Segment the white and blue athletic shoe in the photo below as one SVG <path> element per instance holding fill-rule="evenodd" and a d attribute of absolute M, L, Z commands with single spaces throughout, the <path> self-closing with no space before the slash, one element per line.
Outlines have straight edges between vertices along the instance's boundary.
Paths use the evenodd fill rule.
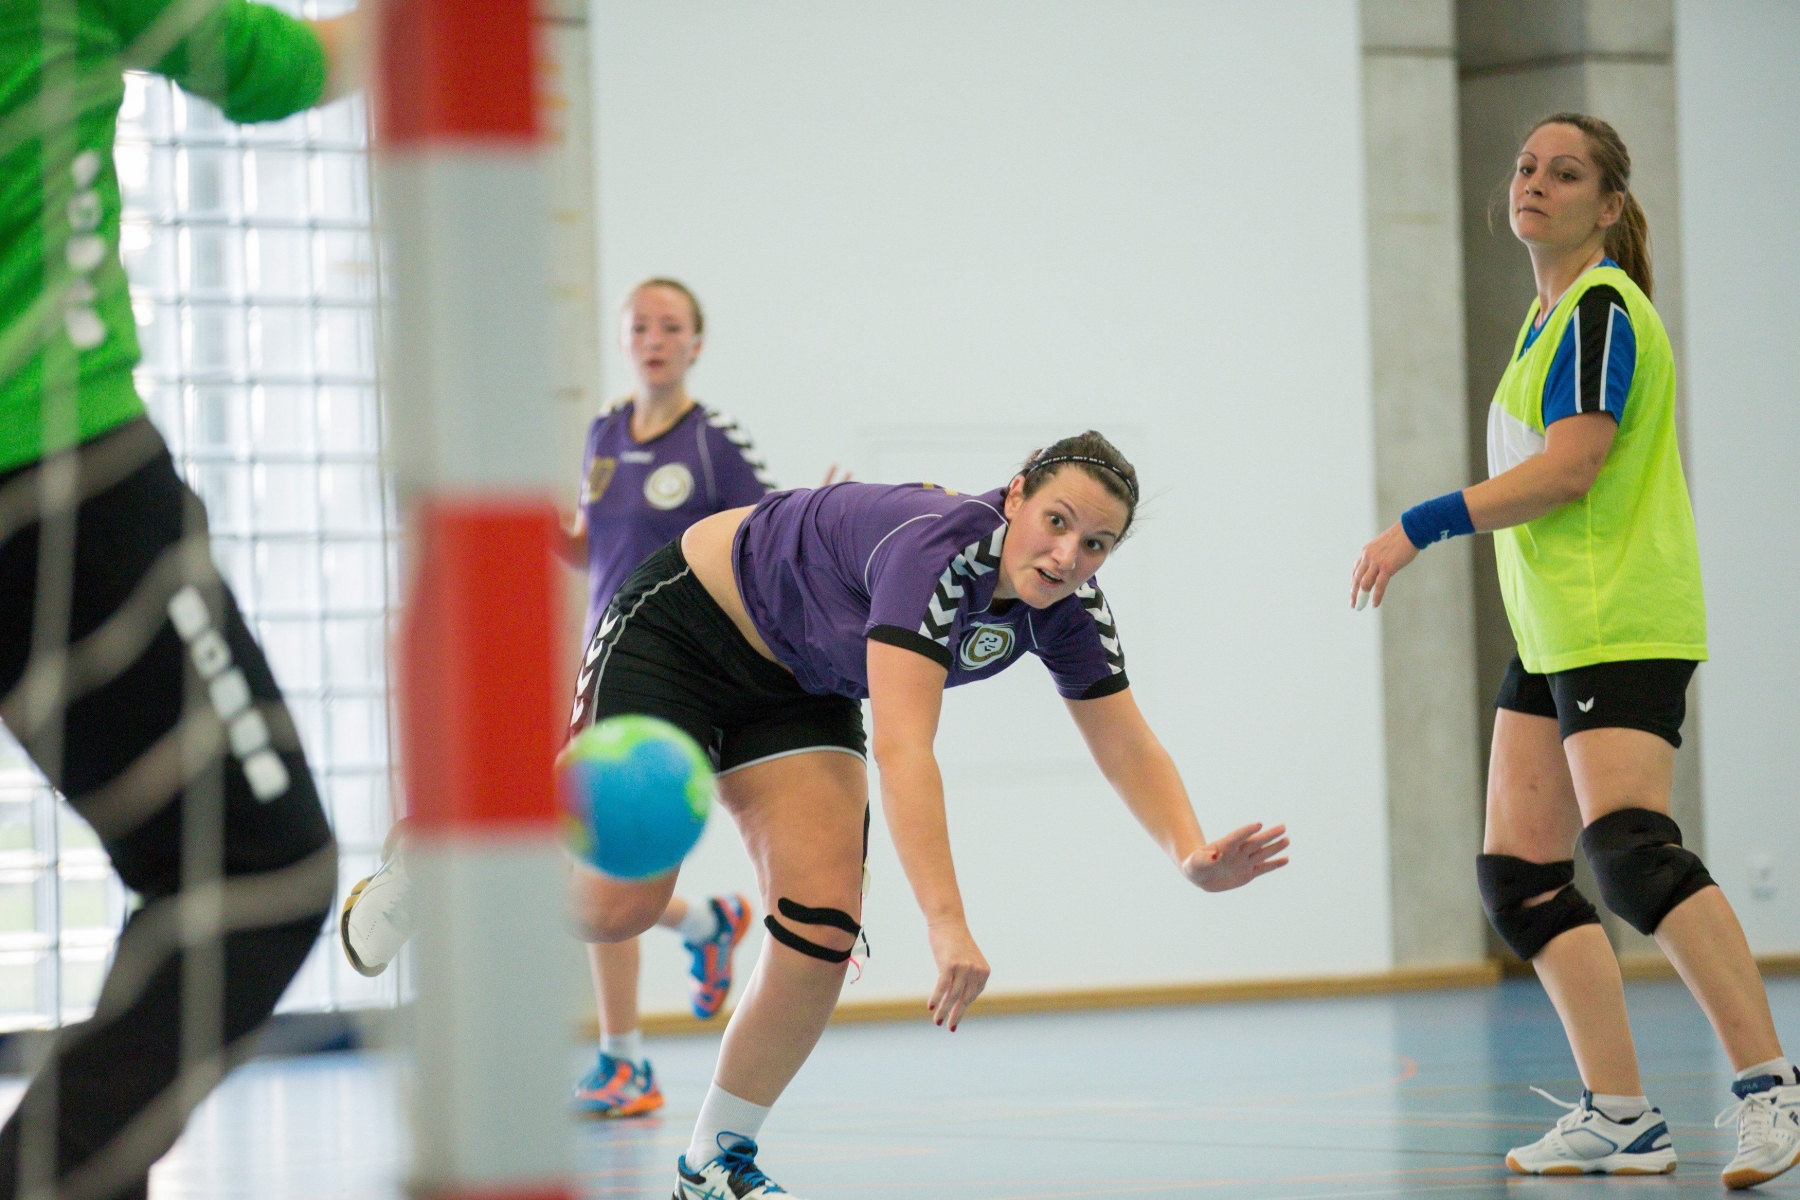
<path fill-rule="evenodd" d="M 1733 1092 L 1740 1097 L 1739 1102 L 1720 1113 L 1715 1120 L 1715 1128 L 1737 1123 L 1737 1146 L 1735 1156 L 1722 1172 L 1722 1180 L 1729 1189 L 1743 1189 L 1766 1182 L 1800 1164 L 1800 1085 L 1778 1086 L 1775 1076 L 1763 1076 L 1733 1084 Z"/>
<path fill-rule="evenodd" d="M 672 1200 L 763 1200 L 776 1196 L 789 1196 L 791 1200 L 799 1200 L 768 1178 L 755 1164 L 756 1142 L 740 1139 L 696 1171 L 689 1168 L 684 1154 L 678 1160 L 678 1177 Z"/>
<path fill-rule="evenodd" d="M 1615 1122 L 1593 1107 L 1591 1093 L 1584 1090 L 1579 1104 L 1566 1103 L 1535 1087 L 1538 1094 L 1569 1110 L 1544 1137 L 1529 1145 L 1513 1149 L 1505 1156 L 1508 1167 L 1516 1173 L 1531 1175 L 1570 1175 L 1596 1173 L 1622 1175 L 1671 1173 L 1678 1163 L 1668 1127 L 1659 1109 L 1653 1108 L 1628 1122 Z"/>

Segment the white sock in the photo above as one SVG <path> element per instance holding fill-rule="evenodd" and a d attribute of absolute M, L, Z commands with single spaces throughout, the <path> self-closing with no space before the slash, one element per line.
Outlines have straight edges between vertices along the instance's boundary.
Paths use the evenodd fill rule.
<path fill-rule="evenodd" d="M 710 1087 L 701 1108 L 698 1120 L 685 1156 L 688 1170 L 695 1171 L 721 1154 L 725 1148 L 740 1140 L 755 1142 L 764 1122 L 771 1111 L 771 1107 L 757 1105 L 727 1092 L 715 1082 Z"/>
<path fill-rule="evenodd" d="M 686 942 L 698 943 L 714 936 L 718 930 L 718 922 L 710 900 L 689 903 L 687 915 L 674 928 Z"/>
<path fill-rule="evenodd" d="M 1603 1094 L 1592 1094 L 1591 1104 L 1594 1109 L 1615 1123 L 1625 1124 L 1634 1121 L 1651 1108 L 1646 1096 L 1630 1096 Z"/>
<path fill-rule="evenodd" d="M 635 1029 L 623 1034 L 603 1034 L 600 1047 L 602 1052 L 614 1058 L 627 1061 L 639 1066 L 644 1065 L 643 1037 L 641 1029 Z"/>
<path fill-rule="evenodd" d="M 1777 1086 L 1793 1086 L 1797 1080 L 1797 1073 L 1789 1059 L 1783 1057 L 1756 1064 L 1736 1073 L 1735 1080 L 1742 1081 L 1762 1076 L 1775 1076 L 1778 1080 Z"/>

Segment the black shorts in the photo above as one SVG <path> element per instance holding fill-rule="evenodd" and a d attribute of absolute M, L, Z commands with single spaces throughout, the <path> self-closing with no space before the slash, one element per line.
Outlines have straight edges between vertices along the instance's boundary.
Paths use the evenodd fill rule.
<path fill-rule="evenodd" d="M 1545 675 L 1529 673 L 1515 655 L 1500 686 L 1495 707 L 1558 720 L 1560 736 L 1565 739 L 1580 731 L 1601 728 L 1631 728 L 1653 733 L 1679 749 L 1686 708 L 1685 692 L 1698 663 L 1690 660 L 1650 659 L 1601 663 Z"/>
<path fill-rule="evenodd" d="M 571 737 L 598 720 L 621 714 L 644 714 L 665 720 L 688 732 L 707 752 L 719 774 L 771 759 L 811 751 L 839 751 L 867 758 L 861 702 L 841 695 L 812 695 L 802 689 L 791 672 L 758 654 L 692 573 L 676 541 L 651 554 L 622 585 L 599 622 L 584 654 L 571 721 Z"/>

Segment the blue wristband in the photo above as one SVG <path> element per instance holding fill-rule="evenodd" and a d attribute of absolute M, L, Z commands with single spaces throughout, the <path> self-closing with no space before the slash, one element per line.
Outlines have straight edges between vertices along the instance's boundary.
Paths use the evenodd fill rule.
<path fill-rule="evenodd" d="M 1472 534 L 1474 530 L 1468 508 L 1462 492 L 1458 490 L 1414 506 L 1402 515 L 1401 522 L 1404 531 L 1415 547 L 1422 550 L 1432 543 L 1452 537 Z"/>

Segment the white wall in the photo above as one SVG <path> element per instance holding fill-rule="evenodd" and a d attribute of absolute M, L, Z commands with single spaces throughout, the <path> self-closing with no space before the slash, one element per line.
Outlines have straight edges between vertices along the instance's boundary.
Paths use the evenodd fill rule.
<path fill-rule="evenodd" d="M 1794 286 L 1800 279 L 1800 149 L 1793 132 L 1800 127 L 1800 7 L 1787 0 L 1677 0 L 1676 48 L 1687 310 L 1686 373 L 1691 469 L 1708 606 L 1710 661 L 1700 671 L 1707 860 L 1743 921 L 1752 946 L 1759 953 L 1800 950 L 1800 638 L 1800 536 L 1794 529 L 1800 441 L 1792 432 L 1800 386 L 1793 350 L 1800 309 Z"/>
<path fill-rule="evenodd" d="M 1256 819 L 1293 825 L 1295 866 L 1246 890 L 1216 898 L 1190 888 L 1137 829 L 1091 765 L 1037 663 L 949 697 L 939 746 L 962 888 L 997 991 L 1385 969 L 1390 959 L 1377 623 L 1346 611 L 1347 569 L 1374 526 L 1357 21 L 1353 3 L 974 3 L 840 4 L 783 0 L 759 5 L 602 3 L 596 9 L 602 294 L 612 306 L 639 277 L 669 273 L 691 282 L 708 306 L 709 344 L 694 390 L 747 423 L 785 484 L 812 484 L 834 459 L 877 481 L 928 478 L 972 491 L 1001 484 L 1034 445 L 1096 425 L 1138 464 L 1148 495 L 1141 528 L 1100 576 L 1119 618 L 1136 695 L 1179 762 L 1210 836 Z M 925 995 L 934 977 L 922 923 L 884 833 L 877 834 L 867 918 L 875 956 L 846 999 Z M 686 868 L 683 892 L 750 884 L 736 835 L 719 820 Z M 646 937 L 646 1008 L 682 1005 L 675 939 Z M 607 393 L 629 385 L 608 336 Z"/>

